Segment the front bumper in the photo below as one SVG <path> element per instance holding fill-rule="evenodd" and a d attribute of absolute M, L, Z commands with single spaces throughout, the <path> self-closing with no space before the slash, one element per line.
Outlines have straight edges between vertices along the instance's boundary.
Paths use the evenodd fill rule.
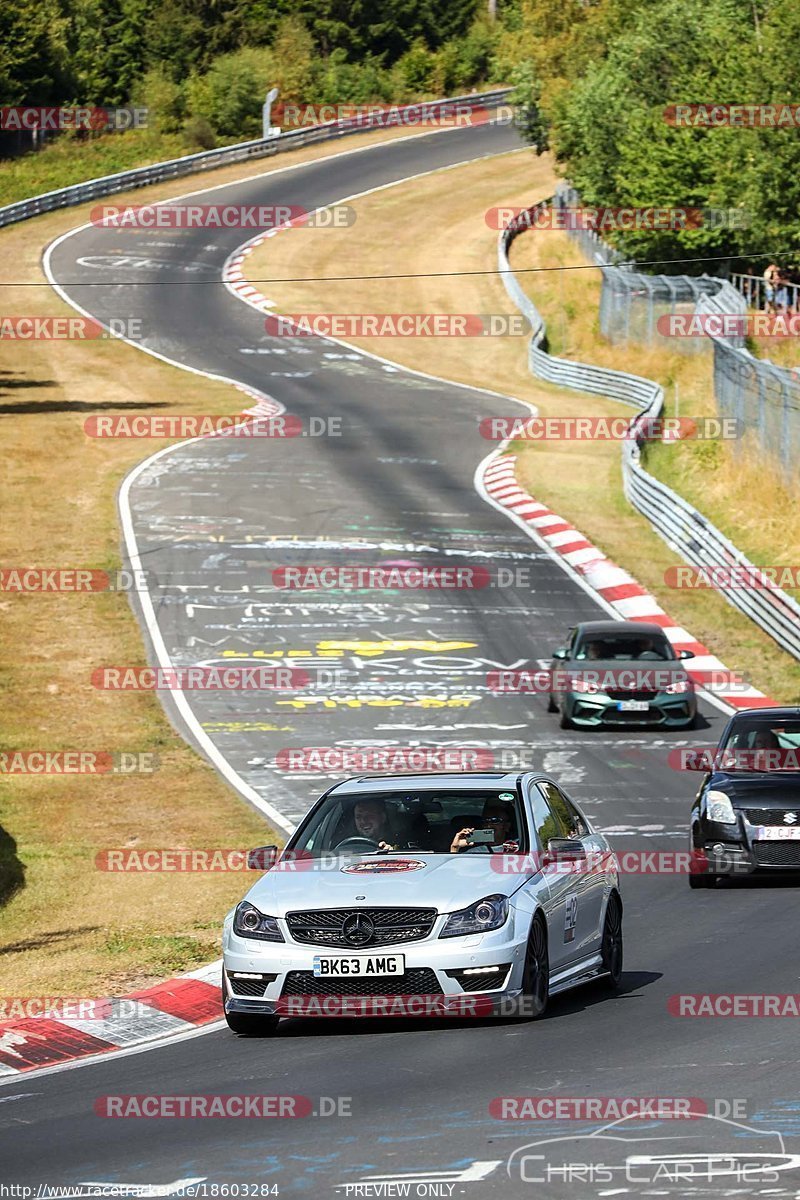
<path fill-rule="evenodd" d="M 503 928 L 487 933 L 443 940 L 435 936 L 442 924 L 438 920 L 431 935 L 418 941 L 358 951 L 359 955 L 404 955 L 405 974 L 396 976 L 330 977 L 314 980 L 313 961 L 316 956 L 352 957 L 355 951 L 293 943 L 265 943 L 234 935 L 230 922 L 226 922 L 223 938 L 223 982 L 225 1011 L 290 1016 L 384 1016 L 489 1015 L 489 1009 L 500 1010 L 520 995 L 530 920 L 512 909 Z M 261 975 L 262 980 L 242 980 L 241 975 Z"/>
<path fill-rule="evenodd" d="M 659 693 L 647 698 L 647 711 L 626 711 L 619 708 L 620 699 L 601 693 L 571 693 L 566 694 L 562 707 L 566 715 L 576 726 L 587 727 L 642 726 L 668 728 L 683 728 L 694 720 L 697 709 L 696 695 L 692 693 L 674 695 Z"/>
<path fill-rule="evenodd" d="M 737 826 L 725 825 L 703 819 L 700 828 L 700 849 L 707 860 L 707 871 L 714 874 L 734 877 L 760 872 L 789 872 L 800 873 L 800 839 L 778 839 L 763 837 L 764 827 L 751 824 L 743 814 L 737 812 Z"/>

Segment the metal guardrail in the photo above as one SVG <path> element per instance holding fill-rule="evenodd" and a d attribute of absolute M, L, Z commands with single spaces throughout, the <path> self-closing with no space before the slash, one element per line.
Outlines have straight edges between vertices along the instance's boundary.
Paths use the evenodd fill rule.
<path fill-rule="evenodd" d="M 534 213 L 547 205 L 537 205 L 517 216 L 501 234 L 498 241 L 498 269 L 509 296 L 528 320 L 532 331 L 529 349 L 529 363 L 533 375 L 562 387 L 609 397 L 629 404 L 640 410 L 629 425 L 630 437 L 622 443 L 623 488 L 628 501 L 643 514 L 668 545 L 694 567 L 741 567 L 758 575 L 758 568 L 716 527 L 675 492 L 646 471 L 641 460 L 649 420 L 660 418 L 664 404 L 664 390 L 654 381 L 625 372 L 554 357 L 546 351 L 546 324 L 531 298 L 523 291 L 510 265 L 508 254 L 513 240 L 535 224 Z M 725 600 L 759 625 L 787 652 L 800 659 L 800 604 L 778 588 L 768 586 L 756 589 L 722 589 Z M 701 295 L 698 300 L 697 311 L 743 311 L 744 299 L 728 284 L 722 280 L 715 296 Z M 739 349 L 723 343 L 730 353 L 741 354 Z"/>
<path fill-rule="evenodd" d="M 315 143 L 358 132 L 366 132 L 389 125 L 385 115 L 368 113 L 362 115 L 282 133 L 274 138 L 252 140 L 94 179 L 29 198 L 0 208 L 0 228 L 41 214 L 120 192 L 213 169 L 220 166 L 273 155 L 297 147 Z M 422 117 L 432 112 L 443 115 L 468 105 L 495 106 L 511 92 L 509 87 L 492 91 L 401 106 L 397 108 L 411 126 L 411 119 L 417 113 Z"/>

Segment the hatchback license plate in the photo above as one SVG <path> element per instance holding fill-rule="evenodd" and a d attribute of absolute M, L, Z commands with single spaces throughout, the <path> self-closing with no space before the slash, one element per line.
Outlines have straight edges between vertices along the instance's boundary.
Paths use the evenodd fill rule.
<path fill-rule="evenodd" d="M 766 841 L 800 840 L 800 827 L 785 826 L 776 826 L 772 827 L 758 827 L 755 833 L 755 840 Z"/>
<path fill-rule="evenodd" d="M 620 711 L 626 711 L 645 712 L 649 710 L 649 705 L 647 701 L 635 700 L 624 700 L 617 703 L 617 709 Z"/>
<path fill-rule="evenodd" d="M 313 962 L 313 973 L 315 977 L 373 977 L 402 975 L 405 971 L 405 960 L 403 955 L 376 955 L 372 956 L 315 956 Z"/>

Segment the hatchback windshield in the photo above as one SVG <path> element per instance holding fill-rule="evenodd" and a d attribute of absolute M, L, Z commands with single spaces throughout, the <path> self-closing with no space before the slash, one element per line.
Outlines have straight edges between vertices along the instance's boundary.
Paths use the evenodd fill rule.
<path fill-rule="evenodd" d="M 734 722 L 725 740 L 721 743 L 716 755 L 716 769 L 769 771 L 778 770 L 800 771 L 800 718 L 776 720 L 774 716 L 749 715 Z"/>
<path fill-rule="evenodd" d="M 524 814 L 519 798 L 513 791 L 485 790 L 450 790 L 401 793 L 376 791 L 348 795 L 332 794 L 312 813 L 286 849 L 315 857 L 332 853 L 346 854 L 403 851 L 432 854 L 510 852 L 527 851 L 528 843 Z"/>

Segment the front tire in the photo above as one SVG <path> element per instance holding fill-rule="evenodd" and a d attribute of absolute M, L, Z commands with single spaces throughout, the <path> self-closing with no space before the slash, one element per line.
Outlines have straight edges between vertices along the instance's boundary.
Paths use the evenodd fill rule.
<path fill-rule="evenodd" d="M 542 918 L 537 915 L 533 921 L 527 945 L 522 984 L 523 1018 L 529 1020 L 539 1020 L 545 1013 L 549 1000 L 549 960 L 546 927 Z"/>
<path fill-rule="evenodd" d="M 567 714 L 565 709 L 560 709 L 559 727 L 562 729 L 571 729 L 574 727 L 571 720 Z"/>
<path fill-rule="evenodd" d="M 612 892 L 607 905 L 601 944 L 601 954 L 603 967 L 607 974 L 604 980 L 605 985 L 612 990 L 617 990 L 621 985 L 623 963 L 622 902 L 617 892 Z"/>

